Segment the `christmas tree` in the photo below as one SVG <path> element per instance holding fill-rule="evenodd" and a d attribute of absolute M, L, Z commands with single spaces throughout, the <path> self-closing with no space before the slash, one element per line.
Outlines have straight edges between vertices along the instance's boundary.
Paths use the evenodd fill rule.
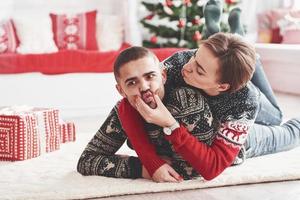
<path fill-rule="evenodd" d="M 141 20 L 142 25 L 149 31 L 150 35 L 148 39 L 143 40 L 143 46 L 152 48 L 165 47 L 174 47 L 197 48 L 200 40 L 205 38 L 204 29 L 205 31 L 204 7 L 207 1 L 205 0 L 158 0 L 156 4 L 151 1 L 142 1 L 143 6 L 149 11 L 149 14 Z M 229 11 L 241 1 L 239 0 L 225 0 L 222 11 L 222 17 L 220 23 L 220 31 L 225 32 L 229 32 L 229 27 L 227 21 Z"/>

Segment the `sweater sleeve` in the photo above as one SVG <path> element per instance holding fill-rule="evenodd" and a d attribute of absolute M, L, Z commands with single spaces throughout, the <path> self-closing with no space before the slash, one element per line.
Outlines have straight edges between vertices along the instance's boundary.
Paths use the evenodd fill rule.
<path fill-rule="evenodd" d="M 148 137 L 147 133 L 144 127 L 144 123 L 143 119 L 136 110 L 132 107 L 125 97 L 121 102 L 119 106 L 119 115 L 122 125 L 122 126 L 126 133 L 133 147 L 142 163 L 145 167 L 152 178 L 155 171 L 161 166 L 166 162 L 157 155 L 155 147 L 150 141 Z"/>
<path fill-rule="evenodd" d="M 216 137 L 213 142 L 210 146 L 198 140 L 195 136 L 191 135 L 185 127 L 181 125 L 181 127 L 177 129 L 169 136 L 165 136 L 167 140 L 171 142 L 173 146 L 175 151 L 183 157 L 186 161 L 190 163 L 193 168 L 202 176 L 207 180 L 211 180 L 217 176 L 233 163 L 239 151 L 247 136 L 251 121 L 245 125 L 244 120 L 240 121 L 230 122 L 225 122 L 221 124 L 221 128 L 217 131 Z"/>
<path fill-rule="evenodd" d="M 137 178 L 141 177 L 142 166 L 140 161 L 137 157 L 129 156 L 123 156 L 115 154 L 119 149 L 125 141 L 127 137 L 122 128 L 119 120 L 117 114 L 117 106 L 111 112 L 108 117 L 100 128 L 91 140 L 87 145 L 78 161 L 77 167 L 77 171 L 83 175 L 95 175 L 111 177 L 124 178 Z"/>

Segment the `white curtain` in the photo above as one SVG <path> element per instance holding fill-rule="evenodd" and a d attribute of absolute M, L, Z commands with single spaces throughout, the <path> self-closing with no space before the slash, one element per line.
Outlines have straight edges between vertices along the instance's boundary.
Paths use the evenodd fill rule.
<path fill-rule="evenodd" d="M 123 15 L 125 16 L 122 18 L 126 20 L 124 20 L 125 30 L 125 42 L 126 42 L 132 45 L 141 45 L 142 43 L 142 36 L 139 24 L 138 13 L 138 7 L 140 2 L 137 0 L 128 0 L 124 1 L 124 0 L 117 3 L 119 3 L 123 2 Z M 116 7 L 119 6 L 121 5 L 116 5 Z"/>

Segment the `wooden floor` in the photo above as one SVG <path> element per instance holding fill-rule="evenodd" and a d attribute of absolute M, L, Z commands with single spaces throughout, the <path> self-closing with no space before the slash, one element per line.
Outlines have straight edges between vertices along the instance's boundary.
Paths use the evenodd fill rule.
<path fill-rule="evenodd" d="M 201 199 L 208 200 L 222 200 L 226 199 L 235 200 L 256 200 L 258 199 L 275 200 L 289 199 L 294 200 L 300 200 L 300 180 L 296 181 L 278 182 L 244 185 L 214 188 L 210 188 L 193 190 L 189 190 L 173 192 L 153 193 L 134 195 L 129 195 L 112 197 L 102 198 L 100 199 L 110 200 L 114 200 L 118 199 L 125 200 L 159 200 L 163 199 L 182 200 L 197 200 Z M 300 116 L 300 96 L 296 96 L 285 94 L 276 94 L 277 97 L 284 114 L 284 119 L 286 120 L 292 117 Z M 78 131 L 96 131 L 102 123 L 97 120 L 97 117 L 92 119 L 75 119 L 76 123 L 80 125 L 78 128 L 81 129 Z"/>

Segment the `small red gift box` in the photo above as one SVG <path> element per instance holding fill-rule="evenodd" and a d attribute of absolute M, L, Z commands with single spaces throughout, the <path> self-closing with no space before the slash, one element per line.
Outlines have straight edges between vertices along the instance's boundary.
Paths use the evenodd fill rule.
<path fill-rule="evenodd" d="M 59 149 L 60 145 L 60 135 L 58 119 L 58 110 L 54 109 L 42 108 L 32 108 L 26 107 L 26 109 L 18 107 L 8 107 L 0 109 L 0 121 L 0 160 L 13 161 L 20 160 L 24 160 L 36 157 L 45 152 L 50 152 Z"/>
<path fill-rule="evenodd" d="M 59 125 L 60 127 L 60 137 L 61 143 L 65 143 L 67 142 L 74 141 L 76 140 L 75 131 L 75 127 L 74 123 L 70 122 L 63 122 Z"/>

